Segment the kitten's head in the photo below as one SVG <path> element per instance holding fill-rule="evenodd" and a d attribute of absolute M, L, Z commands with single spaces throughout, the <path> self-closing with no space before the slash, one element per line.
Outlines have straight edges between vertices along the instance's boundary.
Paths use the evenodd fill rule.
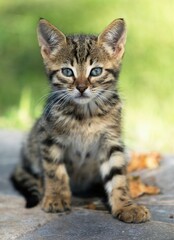
<path fill-rule="evenodd" d="M 44 19 L 40 19 L 38 27 L 38 38 L 41 49 L 41 54 L 54 92 L 56 91 L 64 96 L 65 99 L 70 100 L 78 104 L 85 104 L 91 101 L 106 99 L 107 97 L 112 95 L 114 90 L 124 52 L 126 37 L 125 23 L 123 19 L 115 19 L 99 36 L 87 35 L 76 35 L 66 36 L 59 30 Z"/>

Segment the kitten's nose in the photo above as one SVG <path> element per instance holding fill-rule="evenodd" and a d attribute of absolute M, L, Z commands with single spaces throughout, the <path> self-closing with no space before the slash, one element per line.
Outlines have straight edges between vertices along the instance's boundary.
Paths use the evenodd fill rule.
<path fill-rule="evenodd" d="M 83 93 L 87 88 L 87 86 L 83 84 L 80 84 L 75 87 L 80 91 L 81 94 L 83 94 Z"/>

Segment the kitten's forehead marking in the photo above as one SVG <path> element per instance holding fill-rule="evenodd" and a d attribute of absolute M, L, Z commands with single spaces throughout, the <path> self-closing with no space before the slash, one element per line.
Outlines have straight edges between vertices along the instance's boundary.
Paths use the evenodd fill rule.
<path fill-rule="evenodd" d="M 68 38 L 73 47 L 73 57 L 69 63 L 65 63 L 64 67 L 67 67 L 72 69 L 74 73 L 75 78 L 77 78 L 83 75 L 86 78 L 88 78 L 90 74 L 92 68 L 99 67 L 103 67 L 103 64 L 99 63 L 101 62 L 98 62 L 91 57 L 91 50 L 96 43 L 96 36 L 89 36 L 91 37 L 84 35 L 75 35 L 73 36 L 69 36 Z"/>
<path fill-rule="evenodd" d="M 71 36 L 69 37 L 70 41 L 70 44 L 72 44 L 73 48 L 74 61 L 78 63 L 76 64 L 82 64 L 87 61 L 87 60 L 90 55 L 91 51 L 96 43 L 96 36 L 83 35 L 82 33 L 82 35 L 77 35 Z"/>
<path fill-rule="evenodd" d="M 93 61 L 91 65 L 90 61 L 91 63 L 90 58 L 88 58 L 88 60 L 81 65 L 80 65 L 76 62 L 75 66 L 73 67 L 72 68 L 72 64 L 70 68 L 72 69 L 76 78 L 80 76 L 78 75 L 84 75 L 86 79 L 87 78 L 88 78 L 92 69 L 96 67 L 103 67 L 103 64 L 96 61 Z"/>

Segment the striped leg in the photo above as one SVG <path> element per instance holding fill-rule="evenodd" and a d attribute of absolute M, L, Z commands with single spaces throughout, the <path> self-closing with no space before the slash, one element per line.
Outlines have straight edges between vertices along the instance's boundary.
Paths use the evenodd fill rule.
<path fill-rule="evenodd" d="M 145 222 L 149 220 L 150 218 L 150 214 L 147 208 L 133 203 L 129 196 L 129 194 L 126 173 L 126 164 L 124 152 L 123 148 L 120 146 L 115 146 L 110 149 L 110 151 L 108 157 L 108 161 L 103 162 L 101 165 L 100 169 L 104 184 L 108 197 L 109 203 L 111 207 L 112 215 L 122 221 L 127 222 L 132 222 L 136 223 Z"/>
<path fill-rule="evenodd" d="M 42 205 L 43 210 L 47 212 L 60 212 L 68 210 L 70 210 L 71 196 L 70 188 L 69 183 L 69 179 L 64 163 L 61 162 L 63 150 L 61 146 L 58 146 L 50 142 L 48 145 L 48 141 L 44 141 L 45 143 L 47 142 L 47 144 L 42 145 L 43 168 L 44 170 L 44 178 L 45 190 Z"/>
<path fill-rule="evenodd" d="M 23 166 L 19 165 L 15 168 L 15 169 L 11 177 L 11 179 L 13 183 L 17 190 L 23 194 L 26 199 L 26 207 L 29 208 L 36 206 L 40 201 L 42 199 L 43 189 L 41 179 L 34 176 L 27 172 L 28 171 L 24 169 Z"/>

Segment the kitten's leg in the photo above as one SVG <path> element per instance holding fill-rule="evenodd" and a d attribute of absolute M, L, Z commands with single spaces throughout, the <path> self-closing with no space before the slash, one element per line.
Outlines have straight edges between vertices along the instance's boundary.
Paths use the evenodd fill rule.
<path fill-rule="evenodd" d="M 29 173 L 26 169 L 25 170 L 21 164 L 19 164 L 14 170 L 12 174 L 11 179 L 16 189 L 23 194 L 26 199 L 26 208 L 30 208 L 35 206 L 39 203 L 42 198 L 43 192 L 43 188 L 41 180 L 38 176 L 38 178 Z"/>
<path fill-rule="evenodd" d="M 62 147 L 52 143 L 51 141 L 46 140 L 42 146 L 41 150 L 42 152 L 43 163 L 44 179 L 44 184 L 45 189 L 44 196 L 42 203 L 42 207 L 44 211 L 49 212 L 60 212 L 68 210 L 70 210 L 71 199 L 71 195 L 69 183 L 69 177 L 66 170 L 64 163 L 61 163 L 63 150 Z"/>
<path fill-rule="evenodd" d="M 110 148 L 110 151 L 108 155 L 108 160 L 102 163 L 100 169 L 104 184 L 108 197 L 109 203 L 111 207 L 112 215 L 122 221 L 130 223 L 132 222 L 136 223 L 145 222 L 149 220 L 150 219 L 150 215 L 149 211 L 146 207 L 138 205 L 132 202 L 132 201 L 129 195 L 127 179 L 126 174 L 126 164 L 124 151 L 122 146 L 114 146 Z"/>

